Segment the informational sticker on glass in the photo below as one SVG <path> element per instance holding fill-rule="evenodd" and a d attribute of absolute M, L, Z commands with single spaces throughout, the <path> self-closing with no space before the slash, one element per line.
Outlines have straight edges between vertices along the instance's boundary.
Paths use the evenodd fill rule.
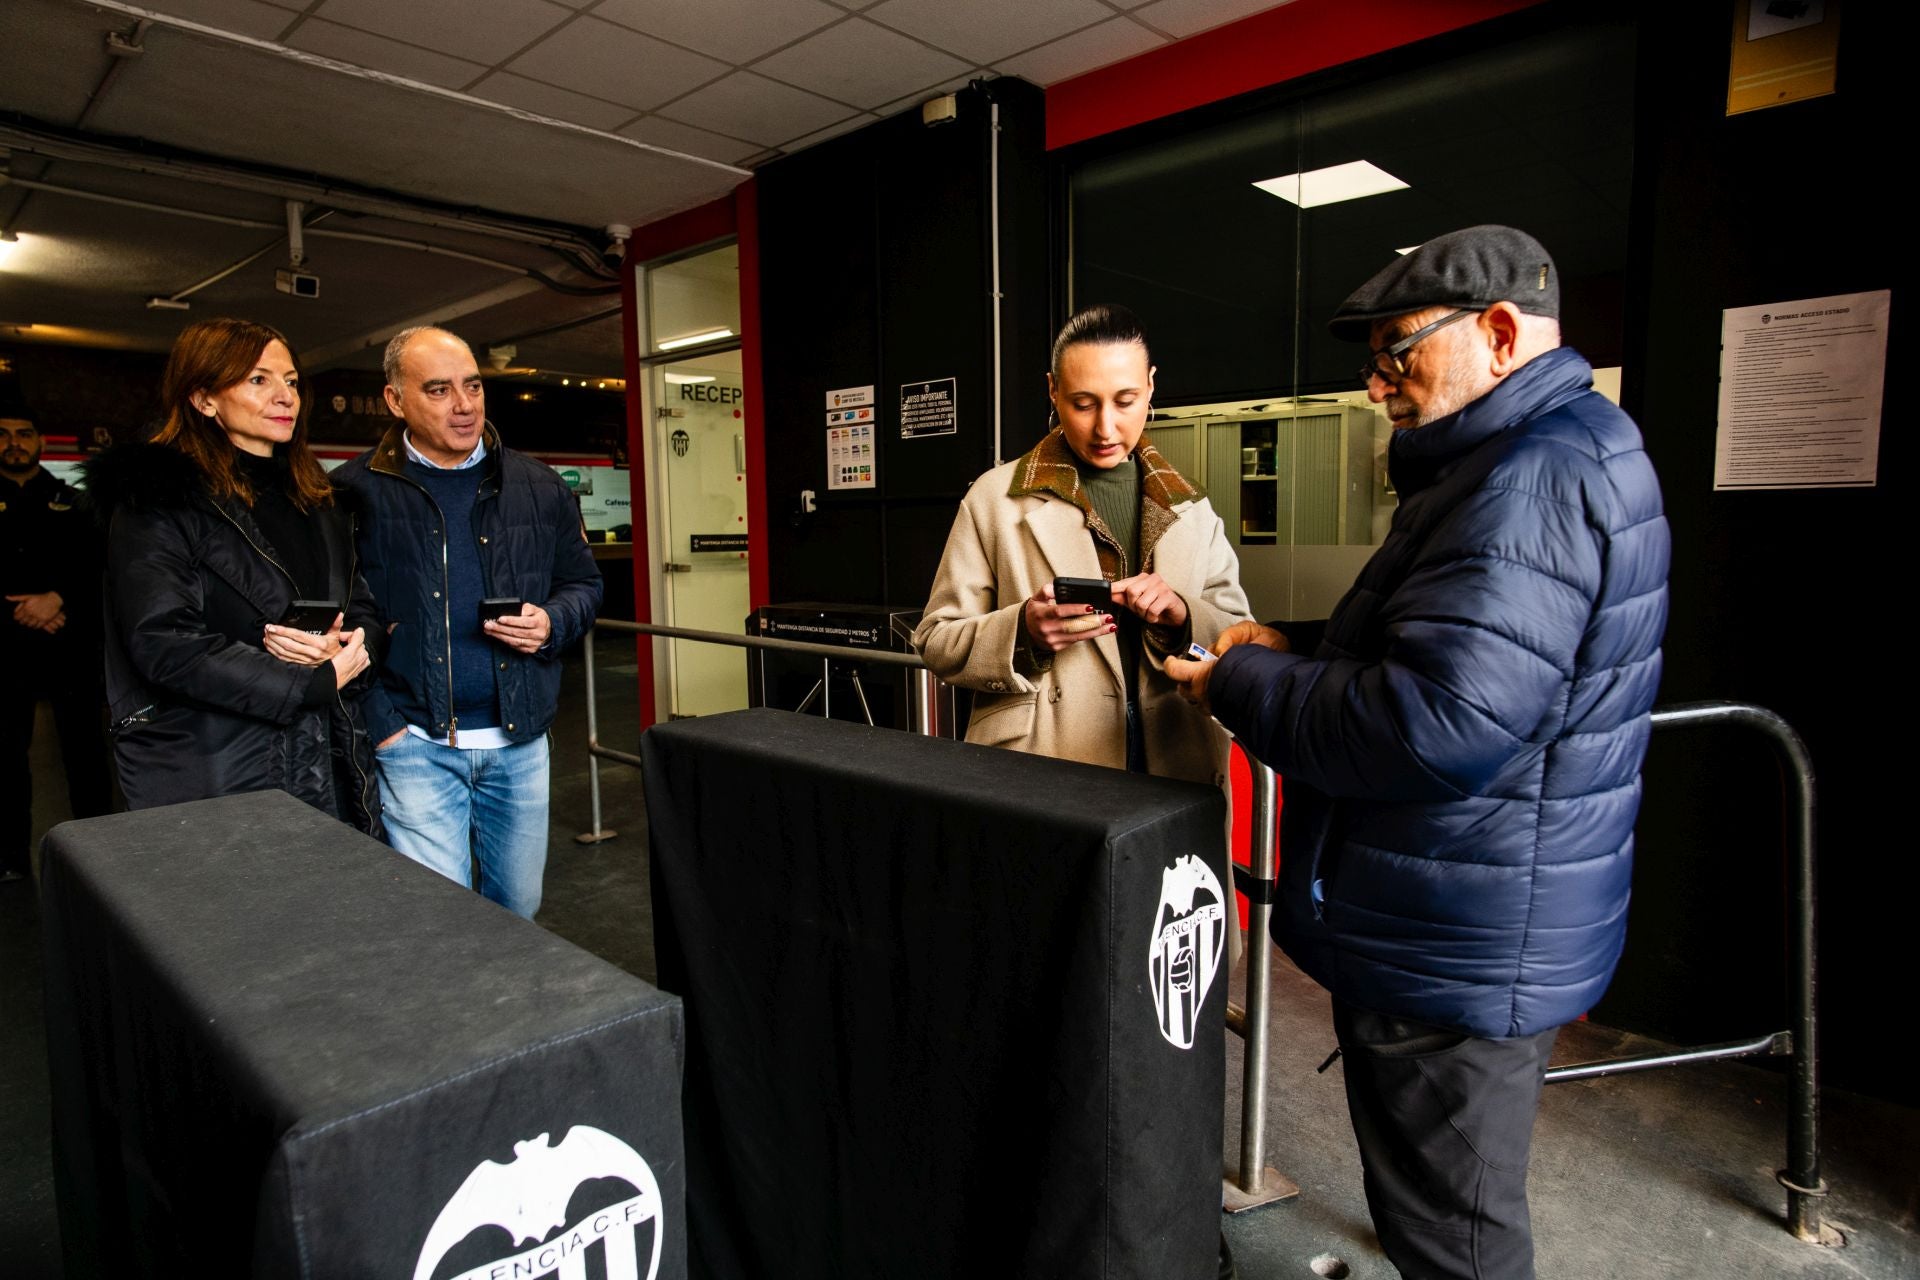
<path fill-rule="evenodd" d="M 827 486 L 829 490 L 870 489 L 875 488 L 875 432 L 871 421 L 863 424 L 829 427 L 827 434 L 828 477 Z"/>
<path fill-rule="evenodd" d="M 875 401 L 873 384 L 859 387 L 853 387 L 830 390 L 825 393 L 825 407 L 829 412 L 839 410 L 873 406 Z"/>
<path fill-rule="evenodd" d="M 1876 485 L 1890 290 L 1884 290 L 1724 310 L 1714 488 L 1720 490 L 1783 488 L 1868 487 Z"/>
<path fill-rule="evenodd" d="M 900 387 L 900 431 L 902 440 L 957 433 L 956 377 L 930 381 L 904 384 Z"/>

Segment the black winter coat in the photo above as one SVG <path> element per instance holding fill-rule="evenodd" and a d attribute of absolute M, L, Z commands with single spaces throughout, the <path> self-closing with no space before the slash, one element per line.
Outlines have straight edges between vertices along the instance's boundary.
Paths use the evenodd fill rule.
<path fill-rule="evenodd" d="M 314 670 L 275 659 L 263 648 L 263 627 L 282 618 L 295 596 L 295 585 L 243 503 L 213 498 L 192 460 L 171 447 L 143 444 L 114 448 L 88 463 L 88 489 L 108 533 L 105 596 L 106 690 L 121 784 L 132 809 L 277 788 L 372 835 L 382 835 L 372 754 L 359 705 L 370 676 L 364 675 L 322 707 L 303 706 Z M 344 630 L 365 627 L 369 654 L 377 666 L 385 639 L 356 566 L 352 520 L 338 505 L 311 513 L 325 543 L 330 599 L 346 601 Z"/>
<path fill-rule="evenodd" d="M 449 557 L 476 557 L 488 596 L 515 596 L 544 608 L 551 622 L 551 637 L 541 650 L 529 656 L 496 646 L 500 726 L 514 744 L 544 736 L 556 713 L 561 677 L 560 655 L 594 624 L 605 586 L 584 535 L 577 501 L 552 467 L 504 446 L 490 424 L 485 430 L 488 454 L 473 470 L 477 499 L 472 515 L 473 545 L 449 547 L 443 513 L 428 491 L 405 474 L 404 428 L 396 422 L 373 449 L 342 465 L 331 476 L 344 504 L 354 513 L 365 580 L 378 606 L 381 630 L 391 637 L 390 651 L 366 700 L 367 725 L 376 743 L 412 724 L 439 738 L 458 732 L 453 709 Z"/>

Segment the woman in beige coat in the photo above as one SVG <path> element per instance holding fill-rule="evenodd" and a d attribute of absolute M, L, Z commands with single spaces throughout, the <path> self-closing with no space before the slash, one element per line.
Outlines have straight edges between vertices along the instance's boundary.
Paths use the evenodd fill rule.
<path fill-rule="evenodd" d="M 1073 316 L 1055 342 L 1047 386 L 1059 424 L 1028 453 L 977 478 L 961 504 L 914 645 L 930 669 L 944 681 L 976 691 L 967 741 L 1221 785 L 1226 771 L 1226 736 L 1210 718 L 1182 699 L 1162 668 L 1165 656 L 1184 653 L 1190 641 L 1209 645 L 1225 627 L 1249 617 L 1234 552 L 1208 499 L 1159 455 L 1144 436 L 1155 382 L 1143 331 L 1130 311 L 1098 305 Z M 1056 576 L 1109 579 L 1112 603 L 1106 607 L 1056 604 L 1051 586 Z"/>

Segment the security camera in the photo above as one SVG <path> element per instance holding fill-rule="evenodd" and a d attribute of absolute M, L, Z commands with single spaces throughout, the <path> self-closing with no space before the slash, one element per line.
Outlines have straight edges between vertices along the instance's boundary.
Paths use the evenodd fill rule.
<path fill-rule="evenodd" d="M 603 230 L 609 241 L 602 251 L 603 260 L 610 266 L 615 266 L 624 260 L 627 244 L 632 232 L 631 226 L 624 224 L 609 224 Z"/>
<path fill-rule="evenodd" d="M 310 273 L 289 269 L 280 269 L 275 272 L 275 284 L 278 291 L 299 298 L 313 299 L 320 296 L 320 282 L 319 277 Z"/>

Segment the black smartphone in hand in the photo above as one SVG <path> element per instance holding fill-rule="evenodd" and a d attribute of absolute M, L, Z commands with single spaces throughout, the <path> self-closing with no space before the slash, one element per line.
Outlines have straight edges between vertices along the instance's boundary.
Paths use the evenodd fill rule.
<path fill-rule="evenodd" d="M 1113 604 L 1111 583 L 1103 579 L 1068 577 L 1056 577 L 1053 582 L 1053 591 L 1056 604 L 1091 605 L 1102 610 L 1110 609 Z"/>
<path fill-rule="evenodd" d="M 314 634 L 325 634 L 331 627 L 335 618 L 341 613 L 341 605 L 335 601 L 295 599 L 278 621 L 278 625 Z"/>
<path fill-rule="evenodd" d="M 479 619 L 483 625 L 487 621 L 504 617 L 516 617 L 520 615 L 524 601 L 517 597 L 483 598 L 478 605 Z"/>

